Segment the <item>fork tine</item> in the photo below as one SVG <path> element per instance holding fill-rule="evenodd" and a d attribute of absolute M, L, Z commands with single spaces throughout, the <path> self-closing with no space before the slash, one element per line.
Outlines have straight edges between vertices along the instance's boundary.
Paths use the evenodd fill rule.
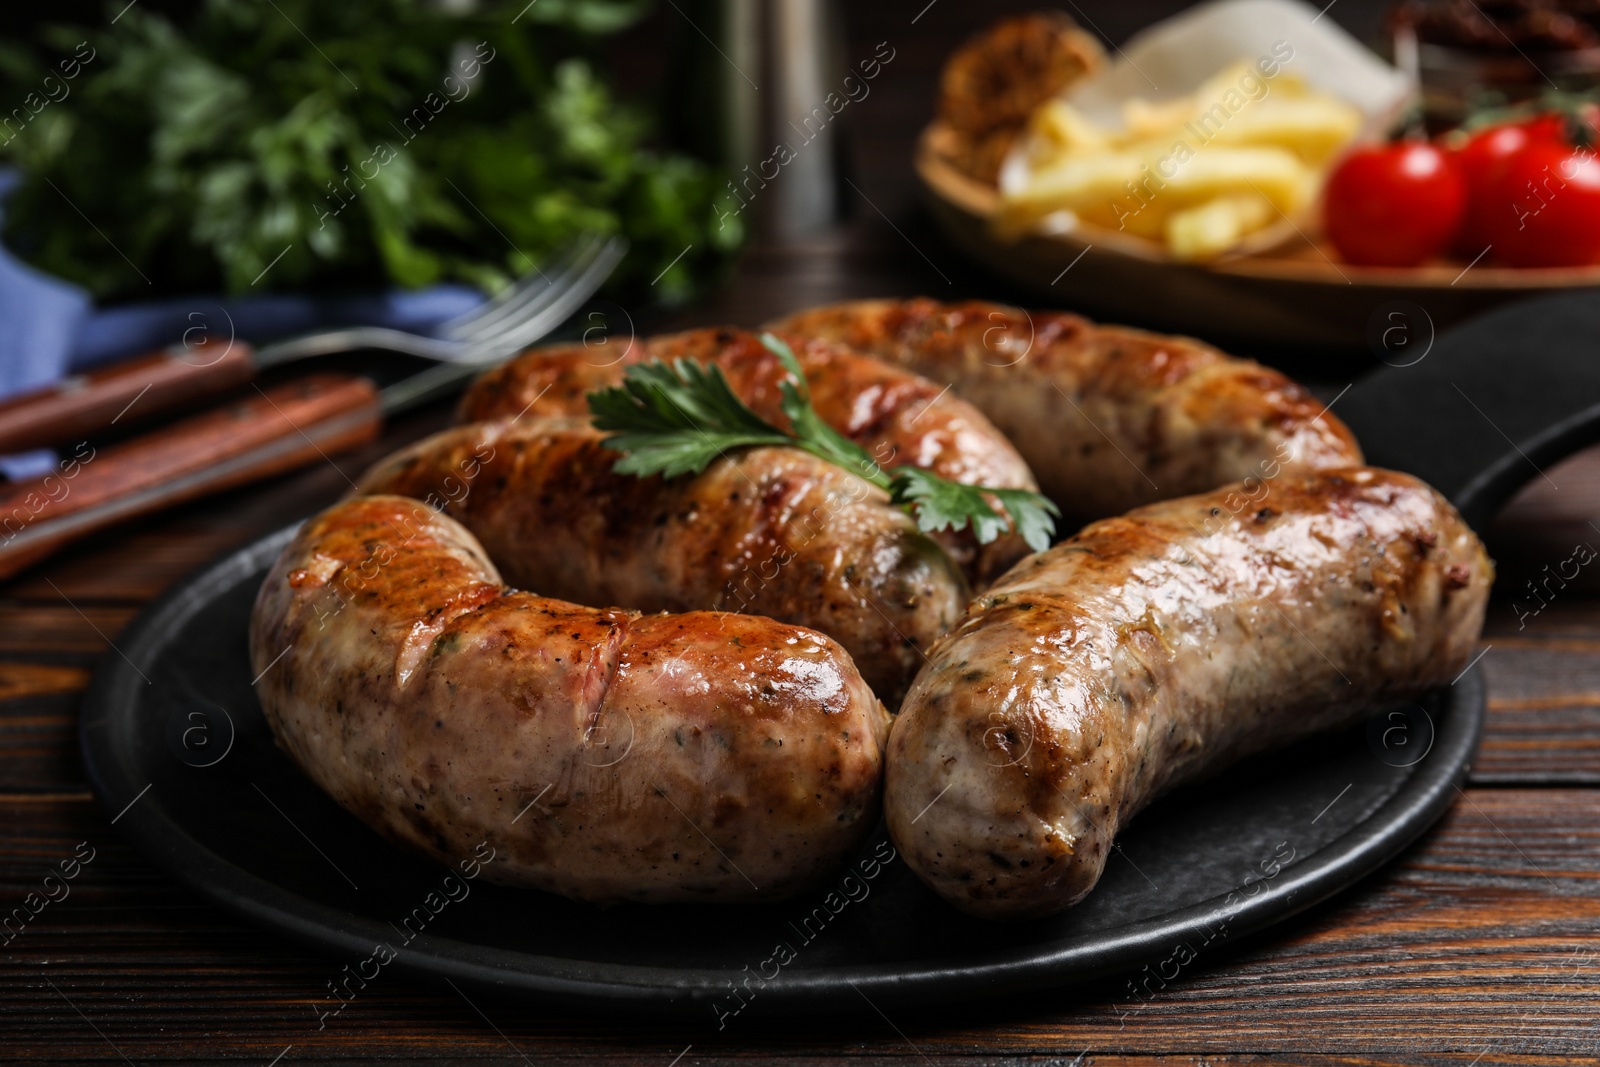
<path fill-rule="evenodd" d="M 458 325 L 448 336 L 465 344 L 478 344 L 501 329 L 503 325 L 518 322 L 537 311 L 545 303 L 559 295 L 561 278 L 572 269 L 571 264 L 574 260 L 588 256 L 602 239 L 597 234 L 585 234 L 562 249 L 548 270 L 541 270 L 525 275 L 503 295 L 504 299 L 496 301 L 472 317 L 471 321 Z"/>
<path fill-rule="evenodd" d="M 514 305 L 521 303 L 531 293 L 547 288 L 551 282 L 549 275 L 535 266 L 493 297 L 479 305 L 442 323 L 432 331 L 434 336 L 445 340 L 461 342 L 469 341 L 477 330 L 515 310 Z M 589 239 L 589 235 L 585 234 L 559 249 L 556 262 L 571 255 L 574 249 Z"/>
<path fill-rule="evenodd" d="M 470 343 L 473 347 L 508 343 L 507 338 L 524 336 L 528 321 L 541 320 L 550 307 L 564 301 L 572 286 L 579 284 L 595 264 L 606 252 L 608 245 L 601 241 L 588 244 L 578 250 L 559 271 L 551 270 L 551 285 L 542 291 L 537 305 L 530 302 L 518 316 L 505 318 L 477 334 Z"/>
<path fill-rule="evenodd" d="M 592 256 L 591 243 L 587 241 L 568 249 L 557 263 L 549 265 L 543 273 L 545 281 L 528 289 L 513 304 L 508 304 L 502 313 L 489 317 L 474 325 L 471 334 L 462 338 L 459 343 L 464 347 L 475 348 L 494 343 L 495 338 L 509 330 L 516 329 L 530 318 L 538 315 L 554 301 L 559 300 L 576 268 L 580 268 Z"/>
<path fill-rule="evenodd" d="M 494 313 L 535 286 L 546 284 L 547 280 L 539 271 L 530 271 L 515 281 L 493 297 L 441 323 L 431 331 L 432 335 L 442 340 L 453 341 L 461 340 L 464 335 L 470 332 L 474 324 Z"/>
<path fill-rule="evenodd" d="M 491 359 L 508 354 L 538 340 L 565 320 L 586 303 L 609 276 L 626 253 L 627 242 L 619 236 L 613 236 L 598 244 L 583 264 L 553 280 L 550 290 L 557 290 L 552 299 L 522 322 L 510 326 L 487 339 L 473 344 L 468 359 Z"/>

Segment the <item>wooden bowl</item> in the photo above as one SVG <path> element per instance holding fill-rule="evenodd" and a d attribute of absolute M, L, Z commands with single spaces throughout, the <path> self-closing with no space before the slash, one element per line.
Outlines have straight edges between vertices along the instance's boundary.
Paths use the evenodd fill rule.
<path fill-rule="evenodd" d="M 1600 287 L 1600 267 L 1526 269 L 1444 262 L 1406 269 L 1361 267 L 1337 262 L 1337 255 L 1301 234 L 1273 248 L 1199 264 L 1175 261 L 1159 243 L 1087 224 L 1065 234 L 1029 234 L 1012 241 L 998 237 L 990 224 L 1000 205 L 997 187 L 968 176 L 952 162 L 953 132 L 936 122 L 922 131 L 914 164 L 935 218 L 953 242 L 984 265 L 1060 305 L 1083 306 L 1099 315 L 1256 347 L 1293 346 L 1343 350 L 1365 348 L 1391 364 L 1404 361 L 1437 331 L 1495 305 L 1552 291 Z"/>

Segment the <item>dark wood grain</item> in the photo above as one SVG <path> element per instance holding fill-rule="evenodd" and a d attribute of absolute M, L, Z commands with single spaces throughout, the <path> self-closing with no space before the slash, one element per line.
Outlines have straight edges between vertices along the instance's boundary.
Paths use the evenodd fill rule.
<path fill-rule="evenodd" d="M 379 439 L 288 475 L 106 530 L 0 587 L 0 915 L 18 906 L 81 841 L 97 851 L 62 902 L 50 904 L 10 942 L 0 936 L 0 1063 L 281 1062 L 644 1065 L 781 1064 L 1110 1065 L 1600 1063 L 1600 567 L 1579 577 L 1531 616 L 1517 589 L 1599 530 L 1600 451 L 1553 468 L 1510 505 L 1488 534 L 1502 576 L 1483 643 L 1490 701 L 1486 733 L 1466 790 L 1444 821 L 1398 860 L 1347 893 L 1268 933 L 1200 960 L 1145 1000 L 1119 984 L 920 1017 L 911 1013 L 786 1025 L 668 1026 L 465 1001 L 456 993 L 391 981 L 375 987 L 320 1032 L 311 1006 L 338 965 L 237 922 L 159 874 L 123 841 L 90 794 L 76 750 L 76 708 L 91 669 L 137 611 L 173 582 L 222 553 L 330 503 L 376 457 L 447 422 L 444 404 L 390 425 Z M 939 61 L 959 37 L 1020 1 L 981 6 L 917 1 L 850 7 L 847 49 L 865 55 L 881 40 L 898 50 L 869 99 L 851 107 L 851 218 L 835 232 L 794 245 L 753 247 L 730 286 L 704 305 L 669 314 L 634 308 L 640 331 L 721 322 L 750 326 L 806 304 L 881 294 L 1009 298 L 1005 285 L 966 266 L 925 222 L 907 166 L 915 133 L 928 120 Z M 1116 40 L 1182 5 L 1183 0 L 1138 0 L 1079 12 Z M 1331 366 L 1290 352 L 1254 353 L 1327 386 L 1327 398 L 1371 364 L 1358 356 Z M 1343 0 L 1328 13 L 1364 35 L 1379 24 L 1385 0 Z M 638 46 L 651 53 L 679 15 L 666 7 Z"/>
<path fill-rule="evenodd" d="M 19 901 L 83 841 L 96 852 L 64 900 L 49 905 L 7 946 L 8 964 L 0 980 L 0 1009 L 10 1018 L 28 1017 L 32 1042 L 20 1063 L 105 1058 L 112 1042 L 131 1060 L 268 1059 L 289 1044 L 297 1058 L 428 1056 L 458 1060 L 515 1060 L 512 1044 L 538 1063 L 661 1062 L 693 1044 L 692 1064 L 744 1060 L 761 1054 L 796 1064 L 884 1056 L 917 1063 L 917 1050 L 938 1062 L 1028 1063 L 1038 1057 L 1189 1056 L 1213 1048 L 1234 1054 L 1357 1057 L 1366 1063 L 1509 1062 L 1513 1056 L 1591 1062 L 1600 1007 L 1600 793 L 1586 789 L 1473 789 L 1422 843 L 1377 877 L 1276 933 L 1197 962 L 1170 984 L 1134 993 L 1126 982 L 1086 995 L 1055 994 L 978 1010 L 963 1018 L 896 1012 L 892 1024 L 872 1014 L 823 1026 L 738 1020 L 719 1033 L 714 1024 L 635 1024 L 530 1010 L 392 982 L 365 992 L 320 1031 L 315 1010 L 333 966 L 225 919 L 155 873 L 109 829 L 89 796 L 79 793 L 0 796 L 0 850 L 15 860 L 0 875 L 0 901 Z M 103 1039 L 67 1003 L 68 998 L 104 1035 Z"/>
<path fill-rule="evenodd" d="M 394 982 L 354 1005 L 328 1032 L 316 1032 L 311 1009 L 330 964 L 234 922 L 161 877 L 120 840 L 87 791 L 74 744 L 76 698 L 90 665 L 157 583 L 134 574 L 146 561 L 139 546 L 165 545 L 162 569 L 169 576 L 336 497 L 347 485 L 344 474 L 324 464 L 230 499 L 198 504 L 133 536 L 60 560 L 0 592 L 0 904 L 17 905 L 49 868 L 85 840 L 98 852 L 67 898 L 0 951 L 0 1016 L 27 1037 L 5 1057 L 20 1062 L 121 1062 L 118 1050 L 134 1062 L 242 1059 L 265 1063 L 291 1045 L 284 1062 L 433 1060 L 594 1064 L 669 1063 L 687 1047 L 682 1065 L 744 1062 L 841 1063 L 871 1059 L 966 1064 L 1093 1063 L 1242 1062 L 1435 1064 L 1600 1062 L 1600 790 L 1582 787 L 1600 777 L 1600 599 L 1580 591 L 1522 627 L 1500 625 L 1485 636 L 1492 709 L 1472 785 L 1442 825 L 1399 861 L 1361 886 L 1279 930 L 1200 962 L 1145 1002 L 1122 987 L 981 1007 L 954 1021 L 901 1017 L 798 1027 L 755 1025 L 730 1033 L 539 1014 Z M 334 458 L 343 468 L 447 417 L 438 409 L 358 454 Z M 1537 501 L 1523 499 L 1500 520 L 1506 529 L 1537 517 Z M 1600 476 L 1599 450 L 1572 464 Z"/>

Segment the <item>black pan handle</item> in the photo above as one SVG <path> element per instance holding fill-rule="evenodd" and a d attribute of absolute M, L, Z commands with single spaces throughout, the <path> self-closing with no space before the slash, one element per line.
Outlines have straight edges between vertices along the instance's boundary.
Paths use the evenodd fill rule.
<path fill-rule="evenodd" d="M 1429 347 L 1421 347 L 1432 333 L 1423 308 L 1410 307 L 1395 318 L 1395 328 L 1409 331 L 1412 353 L 1398 347 L 1384 354 L 1389 365 L 1357 383 L 1333 409 L 1355 432 L 1370 464 L 1415 473 L 1449 497 L 1469 524 L 1480 531 L 1521 485 L 1546 473 L 1559 460 L 1600 439 L 1600 292 L 1592 289 L 1533 299 L 1497 309 L 1453 328 Z"/>

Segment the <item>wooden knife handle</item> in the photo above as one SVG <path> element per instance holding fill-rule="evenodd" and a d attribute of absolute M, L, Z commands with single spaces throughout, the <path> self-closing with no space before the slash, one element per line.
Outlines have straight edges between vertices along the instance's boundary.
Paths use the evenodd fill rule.
<path fill-rule="evenodd" d="M 192 349 L 177 346 L 114 363 L 30 392 L 0 400 L 0 455 L 74 443 L 102 433 L 115 422 L 132 422 L 167 411 L 191 401 L 220 393 L 252 378 L 256 370 L 251 347 L 236 340 L 213 356 L 205 345 Z"/>
<path fill-rule="evenodd" d="M 377 389 L 365 378 L 319 373 L 98 451 L 86 442 L 64 450 L 57 471 L 33 481 L 0 488 L 0 578 L 9 577 L 75 539 L 133 517 L 324 459 L 328 454 L 373 440 L 381 425 Z"/>

